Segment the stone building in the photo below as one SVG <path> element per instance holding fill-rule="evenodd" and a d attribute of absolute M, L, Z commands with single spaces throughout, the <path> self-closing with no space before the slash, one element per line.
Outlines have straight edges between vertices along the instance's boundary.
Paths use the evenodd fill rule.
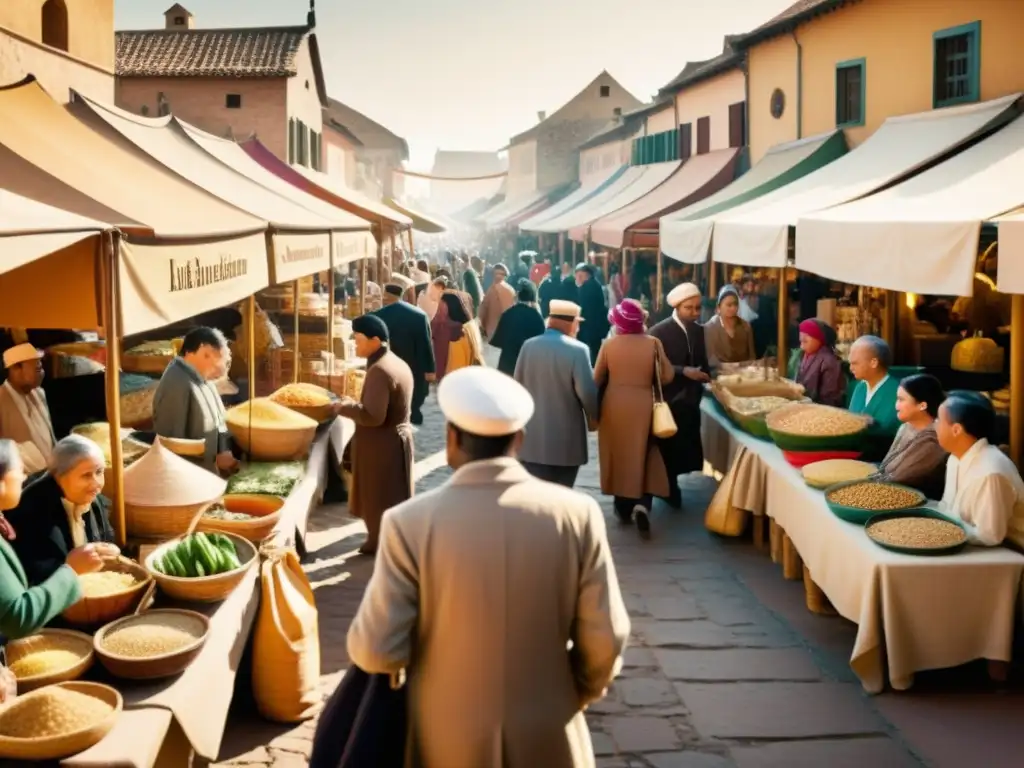
<path fill-rule="evenodd" d="M 311 7 L 305 25 L 278 27 L 203 29 L 187 9 L 178 3 L 165 11 L 164 28 L 116 32 L 116 105 L 138 114 L 154 116 L 172 113 L 213 134 L 241 139 L 254 135 L 283 160 L 317 170 L 323 169 L 323 109 L 328 103 L 315 28 L 315 14 Z"/>
<path fill-rule="evenodd" d="M 379 198 L 383 196 L 401 198 L 404 194 L 404 176 L 392 172 L 396 169 L 400 169 L 409 157 L 409 151 L 407 141 L 364 114 L 336 99 L 329 98 L 323 111 L 323 120 L 328 123 L 335 123 L 345 128 L 362 146 L 355 148 L 356 172 L 353 187 L 372 197 Z"/>
<path fill-rule="evenodd" d="M 17 82 L 31 73 L 57 101 L 67 102 L 72 89 L 99 100 L 111 102 L 114 94 L 114 0 L 1 0 L 0 5 L 0 83 L 8 84 Z"/>

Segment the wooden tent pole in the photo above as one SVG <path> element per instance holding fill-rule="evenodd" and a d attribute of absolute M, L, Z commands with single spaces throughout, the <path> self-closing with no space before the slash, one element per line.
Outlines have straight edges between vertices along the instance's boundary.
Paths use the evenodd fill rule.
<path fill-rule="evenodd" d="M 712 257 L 709 255 L 707 262 L 706 262 L 708 270 L 708 293 L 711 298 L 716 298 L 718 293 L 717 276 L 717 267 Z"/>
<path fill-rule="evenodd" d="M 256 398 L 256 382 L 255 337 L 256 339 L 255 326 L 257 321 L 256 314 L 256 301 L 255 294 L 251 294 L 247 301 L 248 307 L 249 327 L 246 341 L 247 345 L 247 366 L 248 388 L 248 399 L 251 403 Z"/>
<path fill-rule="evenodd" d="M 409 259 L 414 262 L 416 261 L 416 257 L 414 247 L 413 228 L 410 226 L 407 231 L 408 232 L 409 250 Z"/>
<path fill-rule="evenodd" d="M 656 267 L 656 290 L 654 291 L 655 307 L 655 311 L 660 311 L 662 307 L 663 281 L 663 257 L 660 248 L 655 251 L 657 260 Z"/>
<path fill-rule="evenodd" d="M 562 264 L 565 260 L 565 233 L 563 232 L 558 234 L 558 265 L 560 269 Z"/>
<path fill-rule="evenodd" d="M 329 295 L 328 299 L 327 328 L 327 349 L 332 369 L 328 371 L 328 382 L 330 386 L 330 377 L 333 372 L 334 334 L 334 319 L 335 315 L 334 294 L 335 282 L 334 233 L 330 233 L 329 238 L 329 256 L 328 287 Z"/>
<path fill-rule="evenodd" d="M 778 297 L 777 332 L 777 365 L 780 377 L 786 377 L 788 372 L 788 358 L 789 354 L 788 345 L 789 323 L 789 297 L 787 285 L 787 271 L 786 266 L 778 269 L 779 288 Z"/>
<path fill-rule="evenodd" d="M 1013 294 L 1011 301 L 1010 372 L 1010 412 L 1009 423 L 1010 445 L 1010 456 L 1019 469 L 1024 469 L 1022 462 L 1024 458 L 1024 409 L 1024 294 Z"/>
<path fill-rule="evenodd" d="M 120 341 L 122 336 L 120 310 L 119 270 L 120 254 L 120 235 L 110 231 L 102 236 L 106 269 L 102 311 L 107 347 L 106 375 L 107 417 L 111 435 L 119 435 L 121 427 L 120 400 Z M 114 439 L 109 442 L 114 485 L 112 495 L 116 544 L 123 549 L 127 543 L 126 520 L 124 498 L 124 467 L 121 441 Z"/>
<path fill-rule="evenodd" d="M 299 380 L 300 354 L 300 327 L 299 310 L 300 300 L 299 279 L 293 280 L 293 382 L 298 384 Z"/>

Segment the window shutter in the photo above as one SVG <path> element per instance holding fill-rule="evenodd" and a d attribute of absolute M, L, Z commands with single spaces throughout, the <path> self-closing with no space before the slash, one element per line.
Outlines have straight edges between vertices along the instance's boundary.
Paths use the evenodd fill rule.
<path fill-rule="evenodd" d="M 296 139 L 295 122 L 296 122 L 294 118 L 290 118 L 288 124 L 288 160 L 289 164 L 295 164 L 296 160 L 296 146 L 295 137 Z"/>
<path fill-rule="evenodd" d="M 640 155 L 639 140 L 634 138 L 631 145 L 631 157 L 630 164 L 635 166 L 640 164 Z"/>
<path fill-rule="evenodd" d="M 705 154 L 710 152 L 710 117 L 700 117 L 697 122 L 697 154 Z"/>
<path fill-rule="evenodd" d="M 679 138 L 678 142 L 679 148 L 679 159 L 684 161 L 691 157 L 693 144 L 692 131 L 692 123 L 684 123 L 679 126 Z"/>
<path fill-rule="evenodd" d="M 746 106 L 745 102 L 739 102 L 729 106 L 729 148 L 739 148 L 745 146 L 746 134 Z"/>

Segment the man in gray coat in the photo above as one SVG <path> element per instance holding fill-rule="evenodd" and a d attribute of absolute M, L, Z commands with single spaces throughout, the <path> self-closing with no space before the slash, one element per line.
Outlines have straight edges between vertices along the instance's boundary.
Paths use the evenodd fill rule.
<path fill-rule="evenodd" d="M 531 474 L 538 478 L 570 487 L 574 485 L 580 467 L 588 462 L 587 434 L 589 425 L 596 424 L 598 417 L 598 394 L 591 365 L 589 348 L 575 338 L 582 320 L 580 306 L 570 301 L 551 300 L 546 333 L 524 342 L 513 377 L 529 391 L 535 401 L 535 411 L 527 427 L 519 456 L 521 462 Z"/>

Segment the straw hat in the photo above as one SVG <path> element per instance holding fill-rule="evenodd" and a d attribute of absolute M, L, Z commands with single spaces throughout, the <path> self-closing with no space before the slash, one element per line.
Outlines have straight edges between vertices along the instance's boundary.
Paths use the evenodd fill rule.
<path fill-rule="evenodd" d="M 124 471 L 124 499 L 126 503 L 141 506 L 181 506 L 204 503 L 218 498 L 225 492 L 227 484 L 225 480 L 177 455 L 161 444 L 158 436 L 151 449 L 139 460 Z"/>

